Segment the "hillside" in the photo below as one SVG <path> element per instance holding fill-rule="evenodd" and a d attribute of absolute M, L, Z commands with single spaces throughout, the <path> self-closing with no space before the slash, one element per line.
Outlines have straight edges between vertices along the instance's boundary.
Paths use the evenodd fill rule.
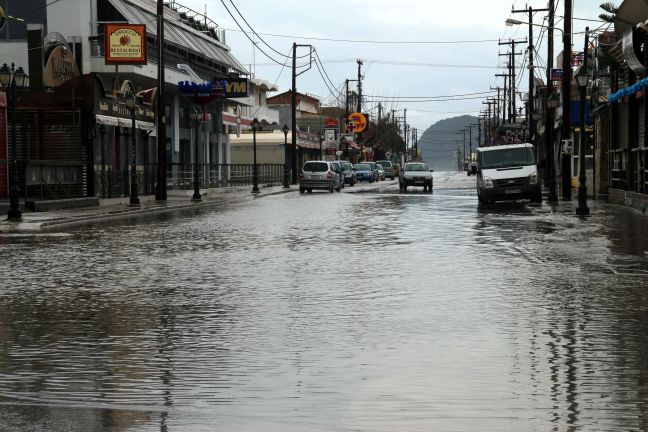
<path fill-rule="evenodd" d="M 477 123 L 477 117 L 469 116 L 460 116 L 441 120 L 429 127 L 422 135 L 419 139 L 418 145 L 422 152 L 422 158 L 432 169 L 439 170 L 457 170 L 457 151 L 463 152 L 463 133 L 459 133 L 463 129 L 467 129 L 468 125 Z M 477 144 L 477 128 L 473 126 L 472 136 L 473 150 Z M 466 153 L 468 153 L 469 143 L 469 135 L 466 131 Z"/>

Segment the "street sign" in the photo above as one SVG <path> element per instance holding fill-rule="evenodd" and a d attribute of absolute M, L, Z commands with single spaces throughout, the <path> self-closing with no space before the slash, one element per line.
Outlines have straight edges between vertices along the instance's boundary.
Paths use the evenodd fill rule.
<path fill-rule="evenodd" d="M 563 73 L 563 69 L 561 68 L 552 68 L 551 71 L 551 80 L 554 81 L 562 81 Z"/>
<path fill-rule="evenodd" d="M 387 151 L 385 154 L 386 158 L 389 159 L 391 158 L 392 154 L 391 152 Z"/>

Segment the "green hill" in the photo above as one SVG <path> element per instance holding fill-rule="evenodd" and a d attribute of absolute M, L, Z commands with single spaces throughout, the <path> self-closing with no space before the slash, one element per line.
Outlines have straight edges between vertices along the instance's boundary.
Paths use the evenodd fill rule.
<path fill-rule="evenodd" d="M 464 116 L 456 117 L 441 120 L 429 127 L 422 135 L 419 139 L 418 145 L 422 152 L 422 158 L 430 167 L 436 170 L 457 170 L 458 166 L 458 160 L 457 151 L 463 153 L 463 133 L 459 132 L 463 129 L 468 129 L 469 125 L 477 123 L 477 116 Z M 473 150 L 477 145 L 477 139 L 478 131 L 477 127 L 472 127 L 472 142 Z M 469 153 L 469 133 L 465 132 L 466 148 L 466 153 Z"/>

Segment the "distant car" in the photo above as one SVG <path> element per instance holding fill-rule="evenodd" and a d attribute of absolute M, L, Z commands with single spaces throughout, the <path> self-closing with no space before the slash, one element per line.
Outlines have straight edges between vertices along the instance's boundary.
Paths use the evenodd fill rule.
<path fill-rule="evenodd" d="M 332 162 L 338 162 L 341 167 L 344 180 L 344 184 L 348 184 L 353 187 L 357 181 L 357 177 L 355 172 L 351 163 L 345 160 L 338 160 Z"/>
<path fill-rule="evenodd" d="M 328 161 L 306 161 L 303 165 L 300 174 L 300 182 L 299 189 L 300 193 L 306 192 L 311 193 L 313 189 L 322 189 L 327 190 L 332 193 L 336 191 L 340 192 L 343 185 L 341 170 L 338 164 Z"/>
<path fill-rule="evenodd" d="M 374 173 L 375 179 L 375 181 L 379 181 L 380 179 L 379 169 L 378 165 L 374 162 L 364 162 L 370 165 Z"/>
<path fill-rule="evenodd" d="M 369 163 L 358 163 L 354 165 L 354 167 L 358 182 L 365 181 L 372 183 L 375 181 L 375 175 L 374 171 Z"/>
<path fill-rule="evenodd" d="M 475 174 L 477 174 L 477 163 L 473 162 L 472 163 L 468 163 L 466 166 L 466 171 L 468 176 Z"/>
<path fill-rule="evenodd" d="M 385 177 L 389 177 L 392 180 L 394 180 L 395 176 L 394 166 L 393 166 L 391 161 L 385 160 L 379 160 L 375 162 L 379 165 L 382 166 L 385 173 Z"/>
<path fill-rule="evenodd" d="M 411 163 L 406 163 L 401 171 L 399 179 L 400 188 L 406 193 L 408 186 L 423 186 L 425 192 L 426 191 L 432 193 L 433 187 L 433 180 L 432 171 L 425 163 L 417 162 L 409 162 Z"/>
<path fill-rule="evenodd" d="M 386 178 L 386 177 L 384 169 L 381 164 L 376 163 L 377 170 L 378 174 L 378 180 L 385 180 Z"/>

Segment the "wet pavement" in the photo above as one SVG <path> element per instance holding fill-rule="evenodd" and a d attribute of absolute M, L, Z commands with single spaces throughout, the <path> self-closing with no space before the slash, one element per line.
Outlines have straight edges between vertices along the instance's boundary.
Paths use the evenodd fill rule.
<path fill-rule="evenodd" d="M 221 204 L 58 230 L 0 235 L 0 431 L 498 431 L 648 430 L 648 262 L 647 251 L 648 218 L 632 210 L 591 202 L 592 218 L 580 219 L 574 215 L 575 203 L 548 204 L 508 203 L 479 207 L 473 190 L 474 178 L 454 173 L 436 173 L 434 194 L 415 189 L 401 195 L 395 181 L 348 187 L 341 193 L 283 194 L 251 200 L 224 200 Z"/>

